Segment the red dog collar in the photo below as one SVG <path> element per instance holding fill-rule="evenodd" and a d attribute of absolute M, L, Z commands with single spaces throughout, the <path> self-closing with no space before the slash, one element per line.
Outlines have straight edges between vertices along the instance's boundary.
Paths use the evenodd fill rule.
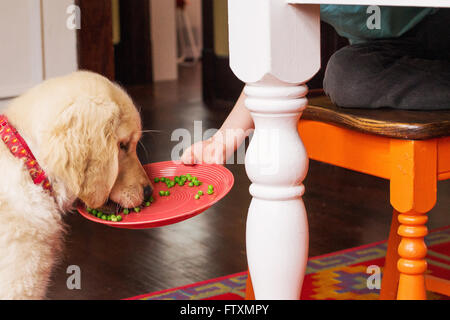
<path fill-rule="evenodd" d="M 40 185 L 47 191 L 51 192 L 52 188 L 50 183 L 43 169 L 40 167 L 31 151 L 28 146 L 24 140 L 14 127 L 10 124 L 5 116 L 0 115 L 0 138 L 5 144 L 14 156 L 24 161 L 27 168 L 33 181 L 35 185 Z"/>

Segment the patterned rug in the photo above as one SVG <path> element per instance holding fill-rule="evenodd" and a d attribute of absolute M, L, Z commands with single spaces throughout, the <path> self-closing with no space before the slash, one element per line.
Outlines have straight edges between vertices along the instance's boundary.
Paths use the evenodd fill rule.
<path fill-rule="evenodd" d="M 308 259 L 307 268 L 301 298 L 308 300 L 377 300 L 379 295 L 379 290 L 375 288 L 369 289 L 367 283 L 368 278 L 374 273 L 368 273 L 368 266 L 379 266 L 381 271 L 383 266 L 387 247 L 387 241 L 380 242 L 341 251 Z M 247 272 L 242 272 L 181 287 L 151 293 L 131 298 L 133 300 L 244 300 Z M 426 238 L 428 249 L 428 273 L 441 278 L 450 279 L 450 226 L 430 233 Z M 449 299 L 450 298 L 428 291 L 427 298 L 431 300 Z"/>

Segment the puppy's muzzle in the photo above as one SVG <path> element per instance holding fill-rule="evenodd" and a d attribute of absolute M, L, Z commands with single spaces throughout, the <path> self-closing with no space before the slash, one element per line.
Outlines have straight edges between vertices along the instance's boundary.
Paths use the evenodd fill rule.
<path fill-rule="evenodd" d="M 144 201 L 145 200 L 146 200 L 150 198 L 153 192 L 153 189 L 151 185 L 148 185 L 143 188 Z"/>

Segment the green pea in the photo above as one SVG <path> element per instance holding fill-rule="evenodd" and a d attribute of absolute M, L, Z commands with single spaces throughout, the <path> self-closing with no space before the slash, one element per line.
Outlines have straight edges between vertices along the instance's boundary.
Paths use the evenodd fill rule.
<path fill-rule="evenodd" d="M 154 182 L 157 183 L 161 180 L 158 178 L 154 178 Z"/>
<path fill-rule="evenodd" d="M 88 213 L 92 213 L 93 208 L 92 210 L 90 207 L 86 207 L 86 209 Z"/>
<path fill-rule="evenodd" d="M 208 195 L 210 195 L 214 194 L 214 191 L 213 190 L 209 190 L 207 191 Z"/>
<path fill-rule="evenodd" d="M 185 182 L 182 180 L 181 179 L 178 183 L 179 186 L 184 186 Z"/>
<path fill-rule="evenodd" d="M 165 194 L 165 191 L 161 190 L 160 192 L 159 190 L 159 195 L 162 196 L 166 195 Z"/>
<path fill-rule="evenodd" d="M 117 217 L 114 215 L 111 216 L 111 221 L 113 222 L 117 222 Z"/>
<path fill-rule="evenodd" d="M 106 220 L 109 218 L 105 215 L 102 215 L 101 218 L 102 220 Z"/>
<path fill-rule="evenodd" d="M 208 188 L 210 190 L 214 190 L 214 189 L 213 185 L 209 185 Z"/>
<path fill-rule="evenodd" d="M 161 182 L 165 182 L 166 180 L 166 178 L 162 177 L 160 179 Z"/>
<path fill-rule="evenodd" d="M 145 205 L 147 207 L 148 207 L 152 204 L 150 203 L 152 202 L 149 201 L 145 202 L 144 206 Z"/>
<path fill-rule="evenodd" d="M 201 199 L 199 198 L 201 197 L 197 194 L 193 197 L 197 200 Z"/>
<path fill-rule="evenodd" d="M 152 204 L 154 201 L 154 199 L 152 195 L 149 200 Z"/>
<path fill-rule="evenodd" d="M 102 218 L 103 214 L 102 213 L 98 213 L 98 211 L 96 215 L 98 219 L 99 218 Z"/>
<path fill-rule="evenodd" d="M 170 195 L 170 191 L 165 191 L 165 196 L 169 196 Z"/>
<path fill-rule="evenodd" d="M 138 213 L 142 210 L 138 207 L 135 207 L 134 210 L 137 214 Z"/>
<path fill-rule="evenodd" d="M 200 184 L 200 183 L 197 179 L 195 182 L 194 180 L 194 185 L 197 186 L 201 185 Z"/>
<path fill-rule="evenodd" d="M 203 195 L 203 191 L 198 191 L 198 195 L 201 196 Z"/>
<path fill-rule="evenodd" d="M 98 212 L 96 209 L 93 209 L 92 212 L 92 214 L 96 215 Z"/>
<path fill-rule="evenodd" d="M 122 220 L 122 216 L 121 215 L 117 215 L 116 220 L 117 218 L 117 222 L 123 221 Z"/>
<path fill-rule="evenodd" d="M 123 214 L 128 215 L 129 214 L 129 210 L 130 209 L 126 208 L 123 210 Z"/>
<path fill-rule="evenodd" d="M 191 181 L 189 184 L 189 187 L 193 187 L 194 185 L 193 181 L 192 183 Z"/>

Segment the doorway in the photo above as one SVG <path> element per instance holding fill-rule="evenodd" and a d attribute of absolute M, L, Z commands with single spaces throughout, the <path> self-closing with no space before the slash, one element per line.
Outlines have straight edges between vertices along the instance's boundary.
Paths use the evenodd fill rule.
<path fill-rule="evenodd" d="M 135 0 L 131 1 L 123 0 L 76 0 L 76 4 L 80 7 L 81 15 L 81 28 L 77 33 L 77 48 L 79 69 L 90 70 L 101 74 L 112 80 L 124 85 L 134 85 L 152 82 L 152 57 L 150 29 L 150 6 L 148 0 Z"/>

